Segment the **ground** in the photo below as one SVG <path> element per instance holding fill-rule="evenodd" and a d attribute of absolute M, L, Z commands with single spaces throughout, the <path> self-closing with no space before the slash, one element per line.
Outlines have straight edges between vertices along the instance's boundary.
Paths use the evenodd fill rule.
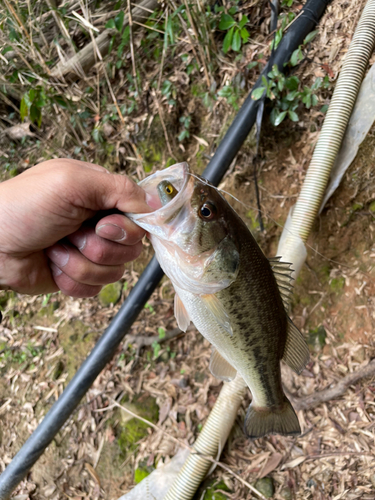
<path fill-rule="evenodd" d="M 268 59 L 271 38 L 268 34 L 269 8 L 255 1 L 234 5 L 249 17 L 252 33 L 242 52 L 222 54 L 223 33 L 212 31 L 218 52 L 216 64 L 209 65 L 207 54 L 196 56 L 206 62 L 212 79 L 221 91 L 229 81 L 233 101 L 208 88 L 199 70 L 172 63 L 183 51 L 194 61 L 185 32 L 179 31 L 167 55 L 163 72 L 159 67 L 161 53 L 146 53 L 149 46 L 142 45 L 146 31 L 134 33 L 137 66 L 143 65 L 141 99 L 132 88 L 132 60 L 130 48 L 124 50 L 122 67 L 117 51 L 107 56 L 107 75 L 120 104 L 125 102 L 124 123 L 117 117 L 100 63 L 82 82 L 65 84 L 78 108 L 41 107 L 43 115 L 40 129 L 35 122 L 28 138 L 1 140 L 1 178 L 17 174 L 43 158 L 68 156 L 101 163 L 111 170 L 127 174 L 138 180 L 175 160 L 186 160 L 200 174 L 258 75 L 256 69 L 247 67 L 254 60 Z M 136 337 L 156 337 L 152 344 L 138 352 L 134 341 L 121 343 L 115 356 L 95 382 L 75 412 L 16 491 L 20 499 L 117 499 L 150 471 L 173 456 L 177 447 L 168 435 L 188 444 L 194 443 L 223 385 L 209 373 L 210 345 L 194 329 L 163 343 L 165 333 L 177 328 L 173 313 L 173 289 L 165 277 L 128 333 Z M 353 164 L 316 222 L 308 242 L 308 256 L 294 289 L 291 317 L 308 340 L 312 359 L 300 377 L 283 368 L 285 391 L 295 400 L 337 384 L 343 377 L 362 368 L 374 357 L 375 283 L 374 263 L 375 189 L 374 173 L 375 127 L 363 143 Z M 0 307 L 4 317 L 0 329 L 0 472 L 5 468 L 63 390 L 122 304 L 153 252 L 147 241 L 142 257 L 128 266 L 121 282 L 99 299 L 75 299 L 56 294 L 38 297 L 21 296 L 11 292 L 0 292 Z M 235 473 L 274 499 L 375 499 L 375 436 L 374 379 L 365 379 L 349 387 L 341 397 L 298 413 L 303 435 L 295 438 L 272 436 L 250 442 L 242 434 L 242 422 L 251 397 L 245 397 L 235 426 L 219 460 Z M 318 94 L 320 104 L 307 111 L 299 102 L 297 122 L 286 120 L 276 128 L 269 122 L 270 102 L 264 121 L 257 166 L 264 231 L 259 230 L 253 173 L 254 135 L 250 135 L 220 186 L 240 201 L 225 195 L 250 228 L 267 256 L 273 256 L 289 210 L 297 198 L 325 115 L 321 105 L 328 104 L 340 68 L 364 2 L 333 0 L 319 26 L 319 33 L 308 48 L 307 59 L 294 71 L 307 86 L 317 77 L 328 76 L 329 85 Z M 231 473 L 218 467 L 203 484 L 195 499 L 256 498 Z M 20 125 L 19 101 L 3 89 L 1 105 L 1 127 Z M 86 31 L 66 24 L 77 49 L 88 43 Z M 113 399 L 162 428 L 159 432 L 113 405 Z M 12 83 L 16 94 L 24 91 L 26 70 L 18 63 L 19 80 Z M 11 48 L 23 57 L 27 40 L 14 38 Z M 55 100 L 59 95 L 55 86 L 43 87 Z M 97 74 L 101 75 L 101 101 L 97 100 Z M 160 18 L 173 13 L 169 5 L 159 11 Z M 161 74 L 161 86 L 151 87 L 146 76 L 157 81 Z M 97 16 L 89 19 L 102 30 L 110 15 L 97 25 Z M 293 1 L 290 11 L 298 13 L 300 5 Z M 179 141 L 173 131 L 190 135 Z M 215 95 L 217 100 L 205 107 L 204 103 Z M 95 92 L 82 95 L 88 84 Z M 33 12 L 47 21 L 46 12 Z M 111 13 L 107 8 L 98 11 L 103 16 Z M 17 22 L 12 29 L 23 32 Z"/>

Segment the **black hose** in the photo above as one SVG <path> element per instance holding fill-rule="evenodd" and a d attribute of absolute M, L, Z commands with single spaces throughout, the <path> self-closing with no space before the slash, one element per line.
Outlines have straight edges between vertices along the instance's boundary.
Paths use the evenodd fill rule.
<path fill-rule="evenodd" d="M 0 476 L 0 500 L 6 500 L 14 489 L 25 476 L 29 470 L 38 459 L 73 412 L 91 385 L 110 359 L 114 356 L 118 346 L 162 278 L 163 272 L 154 257 L 143 273 L 109 326 L 59 398 L 33 433 Z M 258 102 L 253 100 L 250 93 L 219 146 L 204 172 L 203 176 L 215 185 L 220 182 L 247 136 L 255 122 L 257 111 Z M 262 74 L 266 75 L 273 65 L 277 64 L 281 72 L 284 70 L 284 64 L 289 61 L 292 53 L 297 48 L 319 20 L 330 0 L 309 0 L 302 12 L 286 33 L 264 70 Z M 260 76 L 254 87 L 258 87 L 262 81 Z"/>

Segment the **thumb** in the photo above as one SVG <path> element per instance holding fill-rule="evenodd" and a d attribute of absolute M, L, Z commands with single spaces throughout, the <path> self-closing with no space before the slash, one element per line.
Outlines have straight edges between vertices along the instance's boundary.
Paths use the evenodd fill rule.
<path fill-rule="evenodd" d="M 155 209 L 152 205 L 150 198 L 145 191 L 128 177 L 124 175 L 110 173 L 105 169 L 97 165 L 79 161 L 59 160 L 60 172 L 64 179 L 57 177 L 61 187 L 61 180 L 67 188 L 65 192 L 70 199 L 71 203 L 75 206 L 95 211 L 117 209 L 122 212 L 147 213 Z"/>

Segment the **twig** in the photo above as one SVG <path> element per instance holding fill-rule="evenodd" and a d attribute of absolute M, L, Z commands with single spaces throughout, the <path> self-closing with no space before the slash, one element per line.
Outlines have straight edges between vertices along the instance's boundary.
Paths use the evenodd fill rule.
<path fill-rule="evenodd" d="M 319 392 L 300 398 L 294 398 L 292 402 L 296 410 L 305 410 L 313 408 L 322 403 L 336 399 L 343 395 L 349 387 L 364 378 L 367 378 L 375 375 L 375 360 L 372 360 L 368 365 L 348 375 L 340 380 L 334 387 L 325 389 Z"/>
<path fill-rule="evenodd" d="M 160 427 L 133 412 L 129 409 L 119 404 L 118 402 L 111 398 L 107 398 L 115 405 L 128 413 L 135 418 L 136 418 L 145 423 L 157 431 L 167 435 L 169 439 L 181 446 L 188 449 L 191 453 L 196 454 L 217 466 L 218 466 L 225 470 L 229 473 L 244 485 L 248 487 L 253 493 L 263 500 L 266 500 L 266 497 L 253 486 L 236 473 L 228 466 L 214 459 L 210 456 L 197 452 L 196 450 L 177 438 L 176 438 Z"/>
<path fill-rule="evenodd" d="M 163 112 L 160 104 L 155 93 L 156 92 L 152 92 L 152 95 L 156 103 L 158 108 L 160 121 L 163 129 L 166 142 L 168 150 L 170 156 L 176 160 L 175 155 L 173 154 L 169 140 L 168 134 L 164 121 L 163 116 Z"/>
<path fill-rule="evenodd" d="M 150 346 L 156 341 L 160 343 L 170 340 L 180 335 L 185 334 L 178 328 L 171 330 L 166 332 L 165 336 L 162 339 L 158 336 L 153 336 L 149 337 L 136 335 L 127 335 L 124 346 L 124 350 L 128 349 L 129 344 L 136 344 L 136 356 L 140 357 L 139 356 L 140 351 L 143 347 Z M 187 333 L 195 328 L 191 326 L 187 329 Z"/>
<path fill-rule="evenodd" d="M 128 0 L 128 12 L 129 10 L 128 17 L 129 28 L 130 40 L 131 57 L 132 61 L 132 69 L 135 87 L 137 94 L 138 100 L 140 96 L 137 79 L 137 75 L 135 61 L 134 49 L 133 40 L 133 27 L 132 12 L 131 7 L 130 0 Z"/>

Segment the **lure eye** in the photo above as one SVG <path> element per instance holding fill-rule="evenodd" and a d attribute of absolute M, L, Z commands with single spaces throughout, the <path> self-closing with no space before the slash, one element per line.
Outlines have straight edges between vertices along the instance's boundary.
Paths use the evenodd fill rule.
<path fill-rule="evenodd" d="M 171 184 L 169 184 L 165 186 L 165 190 L 166 194 L 171 195 L 173 192 L 173 188 Z"/>
<path fill-rule="evenodd" d="M 205 203 L 201 206 L 200 211 L 200 215 L 202 219 L 208 220 L 212 220 L 216 214 L 216 207 L 213 205 L 209 203 Z"/>

